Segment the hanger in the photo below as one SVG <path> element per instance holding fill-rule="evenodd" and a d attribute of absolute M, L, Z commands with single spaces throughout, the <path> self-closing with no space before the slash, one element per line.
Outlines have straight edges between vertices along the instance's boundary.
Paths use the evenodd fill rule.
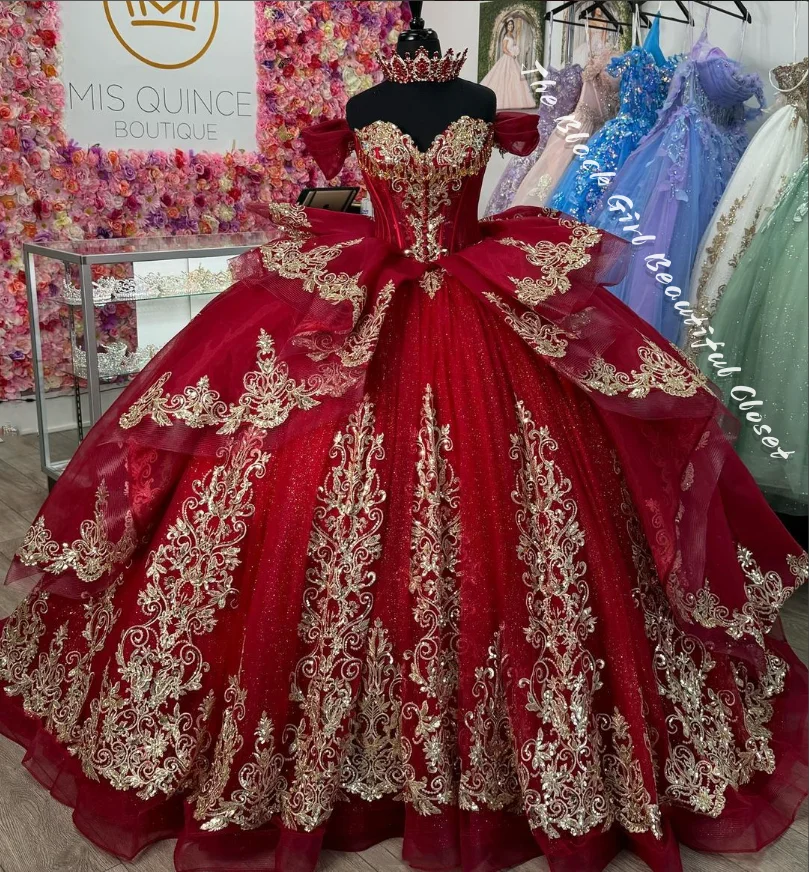
<path fill-rule="evenodd" d="M 752 17 L 745 4 L 737 0 L 733 4 L 738 11 L 734 12 L 733 10 L 717 6 L 706 0 L 694 0 L 694 2 L 718 13 L 727 15 L 745 21 L 749 24 L 752 24 Z"/>
<path fill-rule="evenodd" d="M 544 16 L 545 20 L 555 20 L 566 26 L 577 26 L 581 27 L 588 26 L 596 30 L 603 30 L 622 34 L 622 25 L 626 27 L 629 23 L 617 20 L 606 2 L 594 2 L 580 13 L 577 20 L 569 20 L 565 17 L 557 17 L 575 5 L 576 0 L 569 0 L 557 7 L 546 12 Z M 605 26 L 601 23 L 597 24 L 587 23 L 595 20 L 594 11 L 600 11 L 609 26 Z"/>
<path fill-rule="evenodd" d="M 657 11 L 653 13 L 648 11 L 643 8 L 646 4 L 643 0 L 629 0 L 630 6 L 634 6 L 638 8 L 641 19 L 642 25 L 647 28 L 651 27 L 651 19 L 656 18 L 667 20 L 677 23 L 694 26 L 695 22 L 689 13 L 683 0 L 675 0 L 677 6 L 681 13 L 681 17 L 670 16 L 660 13 L 660 4 Z"/>

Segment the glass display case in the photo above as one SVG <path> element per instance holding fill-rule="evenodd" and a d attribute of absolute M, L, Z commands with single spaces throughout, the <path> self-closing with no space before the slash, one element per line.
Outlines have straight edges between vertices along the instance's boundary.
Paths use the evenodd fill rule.
<path fill-rule="evenodd" d="M 211 299 L 231 284 L 229 258 L 269 241 L 270 233 L 248 233 L 137 239 L 101 239 L 49 244 L 25 243 L 24 256 L 30 318 L 35 388 L 42 468 L 51 483 L 57 479 L 83 437 L 157 351 L 182 329 Z"/>

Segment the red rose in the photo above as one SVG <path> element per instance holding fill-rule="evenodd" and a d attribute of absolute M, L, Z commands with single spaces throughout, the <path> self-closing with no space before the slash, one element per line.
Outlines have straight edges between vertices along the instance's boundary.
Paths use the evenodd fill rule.
<path fill-rule="evenodd" d="M 56 33 L 51 30 L 38 30 L 37 34 L 43 42 L 44 46 L 50 49 L 55 47 L 57 40 Z"/>
<path fill-rule="evenodd" d="M 295 71 L 294 65 L 290 63 L 283 67 L 283 76 L 286 78 L 290 78 L 294 75 Z"/>

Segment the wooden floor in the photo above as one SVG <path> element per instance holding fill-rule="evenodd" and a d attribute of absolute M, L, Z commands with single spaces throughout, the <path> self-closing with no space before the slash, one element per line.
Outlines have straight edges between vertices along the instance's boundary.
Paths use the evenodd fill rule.
<path fill-rule="evenodd" d="M 0 872 L 172 872 L 173 843 L 165 842 L 148 849 L 132 863 L 123 863 L 88 843 L 73 828 L 69 810 L 52 800 L 20 765 L 22 749 L 0 736 Z M 46 495 L 46 481 L 40 470 L 36 437 L 11 438 L 0 445 L 0 576 L 4 575 L 15 549 Z M 701 855 L 683 848 L 684 872 L 806 872 L 809 819 L 806 802 L 793 826 L 778 842 L 756 855 Z M 401 841 L 393 839 L 358 854 L 323 853 L 320 869 L 324 872 L 399 872 L 410 868 L 400 861 Z M 784 622 L 790 641 L 805 663 L 809 654 L 807 623 L 807 590 L 806 585 L 785 605 Z M 609 872 L 649 872 L 634 855 L 623 853 L 609 866 Z M 0 617 L 12 611 L 20 596 L 0 586 Z M 520 868 L 526 872 L 544 872 L 548 867 L 544 859 L 536 859 Z M 62 436 L 66 448 L 71 437 Z"/>

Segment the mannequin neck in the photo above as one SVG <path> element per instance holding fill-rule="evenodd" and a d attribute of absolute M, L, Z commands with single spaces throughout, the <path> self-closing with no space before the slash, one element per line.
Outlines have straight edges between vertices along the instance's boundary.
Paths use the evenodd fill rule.
<path fill-rule="evenodd" d="M 396 51 L 399 56 L 403 57 L 407 55 L 414 58 L 416 53 L 420 48 L 424 48 L 431 57 L 437 54 L 441 56 L 442 54 L 440 42 L 435 31 L 429 30 L 409 30 L 402 33 L 398 39 Z"/>

